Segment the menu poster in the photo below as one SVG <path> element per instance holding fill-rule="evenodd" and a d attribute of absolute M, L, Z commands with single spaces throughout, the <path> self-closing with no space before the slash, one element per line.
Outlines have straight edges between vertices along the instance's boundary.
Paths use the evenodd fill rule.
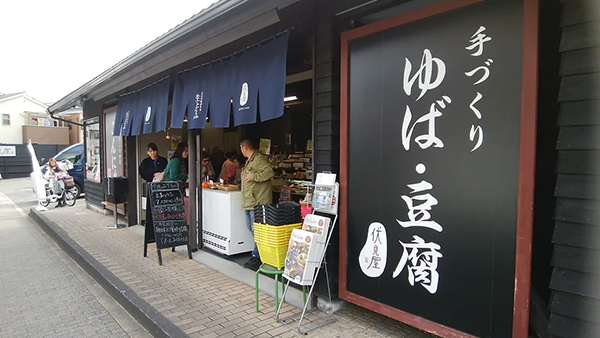
<path fill-rule="evenodd" d="M 188 254 L 191 258 L 189 235 L 189 231 L 187 222 L 186 209 L 184 203 L 181 183 L 177 182 L 155 182 L 147 184 L 148 188 L 146 227 L 144 257 L 146 256 L 148 243 L 155 242 L 158 252 L 159 264 L 162 264 L 162 258 L 160 254 L 160 249 L 169 248 L 186 245 L 188 248 Z"/>
<path fill-rule="evenodd" d="M 270 154 L 271 142 L 271 140 L 269 139 L 265 139 L 261 138 L 259 144 L 259 152 L 263 154 L 268 155 Z"/>
<path fill-rule="evenodd" d="M 320 254 L 319 246 L 316 242 L 317 234 L 299 229 L 294 229 L 291 235 L 287 255 L 285 260 L 284 277 L 290 281 L 298 285 L 312 285 L 315 275 L 315 271 L 319 264 Z"/>
<path fill-rule="evenodd" d="M 183 137 L 179 136 L 172 135 L 171 138 L 171 149 L 176 149 L 179 144 L 182 140 L 182 138 Z"/>

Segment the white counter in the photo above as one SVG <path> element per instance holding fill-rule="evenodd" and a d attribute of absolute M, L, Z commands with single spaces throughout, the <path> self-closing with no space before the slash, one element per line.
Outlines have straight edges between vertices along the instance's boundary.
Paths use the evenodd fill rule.
<path fill-rule="evenodd" d="M 202 237 L 203 245 L 211 250 L 228 255 L 250 252 L 254 247 L 254 238 L 251 232 L 247 230 L 245 215 L 241 205 L 242 196 L 240 191 L 222 191 L 218 190 L 202 189 L 202 226 L 203 232 Z"/>

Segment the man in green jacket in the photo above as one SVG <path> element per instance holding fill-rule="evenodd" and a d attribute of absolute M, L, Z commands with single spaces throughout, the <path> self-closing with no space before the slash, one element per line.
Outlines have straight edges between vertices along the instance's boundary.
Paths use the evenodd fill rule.
<path fill-rule="evenodd" d="M 274 175 L 273 170 L 267 158 L 258 152 L 250 140 L 246 139 L 240 143 L 240 148 L 243 156 L 247 158 L 245 166 L 241 173 L 241 181 L 242 207 L 245 213 L 248 230 L 253 233 L 254 214 L 253 207 L 259 204 L 272 204 L 272 198 L 271 180 Z M 243 266 L 256 271 L 262 263 L 255 243 L 251 259 Z"/>

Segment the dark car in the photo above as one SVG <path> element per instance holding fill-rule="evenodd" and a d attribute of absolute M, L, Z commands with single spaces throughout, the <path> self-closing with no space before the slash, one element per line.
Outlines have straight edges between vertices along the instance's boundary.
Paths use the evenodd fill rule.
<path fill-rule="evenodd" d="M 68 147 L 61 151 L 53 157 L 57 162 L 63 162 L 69 160 L 73 165 L 73 169 L 68 171 L 69 175 L 72 176 L 75 182 L 75 186 L 78 190 L 76 198 L 80 196 L 80 194 L 84 192 L 84 143 L 78 143 Z M 41 167 L 42 174 L 45 174 L 48 167 L 48 162 L 46 161 Z"/>

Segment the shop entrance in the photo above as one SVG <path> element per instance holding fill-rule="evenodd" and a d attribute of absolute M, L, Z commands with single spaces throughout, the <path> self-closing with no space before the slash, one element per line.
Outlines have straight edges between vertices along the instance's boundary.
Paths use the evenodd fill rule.
<path fill-rule="evenodd" d="M 273 203 L 283 200 L 293 200 L 298 202 L 306 197 L 311 191 L 313 173 L 312 146 L 312 79 L 307 79 L 297 82 L 289 82 L 286 86 L 284 112 L 283 116 L 272 120 L 228 128 L 210 128 L 210 116 L 206 128 L 200 131 L 200 148 L 198 172 L 201 183 L 219 182 L 222 178 L 224 183 L 239 187 L 240 183 L 239 175 L 245 161 L 240 151 L 239 143 L 245 139 L 250 139 L 259 152 L 268 157 L 275 174 L 272 183 Z M 221 209 L 223 204 L 234 203 L 229 200 L 217 203 L 216 199 L 225 198 L 226 193 L 206 188 L 200 190 L 204 211 L 198 215 L 203 225 L 202 241 L 204 246 L 213 252 L 228 255 L 230 259 L 241 264 L 247 261 L 250 255 L 247 251 L 240 253 L 218 242 L 219 238 L 229 238 L 230 234 L 247 231 L 240 205 L 236 210 Z M 240 167 L 230 171 L 233 175 L 222 174 L 231 164 L 228 159 Z M 202 168 L 203 164 L 208 166 L 213 175 L 208 176 Z M 207 208 L 217 208 L 222 211 L 216 212 Z M 201 160 L 208 157 L 208 163 Z M 223 224 L 229 224 L 230 230 Z M 230 193 L 233 197 L 236 193 Z"/>
<path fill-rule="evenodd" d="M 137 183 L 137 199 L 138 203 L 137 207 L 138 221 L 139 225 L 145 225 L 146 207 L 146 182 L 139 174 L 139 165 L 147 156 L 148 143 L 154 143 L 158 149 L 158 155 L 169 161 L 179 142 L 183 141 L 188 142 L 188 133 L 185 121 L 182 129 L 173 129 L 169 128 L 165 131 L 160 131 L 148 134 L 143 134 L 136 137 L 136 146 L 137 152 L 136 161 Z"/>

